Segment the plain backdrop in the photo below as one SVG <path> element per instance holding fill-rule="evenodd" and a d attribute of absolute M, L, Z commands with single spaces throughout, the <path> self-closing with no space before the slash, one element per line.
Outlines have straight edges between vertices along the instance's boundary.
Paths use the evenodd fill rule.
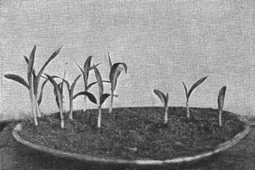
<path fill-rule="evenodd" d="M 125 62 L 128 66 L 128 73 L 120 75 L 116 92 L 120 97 L 115 98 L 114 107 L 139 106 L 162 106 L 161 101 L 152 93 L 153 89 L 158 89 L 164 92 L 169 92 L 169 106 L 185 106 L 185 95 L 182 81 L 190 88 L 193 83 L 204 76 L 209 76 L 207 80 L 196 89 L 190 97 L 190 107 L 206 107 L 217 108 L 217 95 L 222 86 L 227 85 L 224 109 L 246 116 L 255 116 L 255 58 L 254 51 L 255 29 L 255 1 L 217 0 L 144 0 L 137 1 L 129 0 L 108 1 L 104 0 L 87 1 L 73 0 L 18 0 L 14 1 L 0 0 L 0 49 L 1 65 L 0 69 L 1 85 L 1 100 L 0 119 L 20 118 L 31 114 L 30 101 L 28 90 L 20 84 L 4 78 L 4 74 L 18 74 L 26 79 L 27 66 L 23 57 L 29 55 L 34 45 L 37 45 L 35 68 L 37 72 L 51 54 L 61 46 L 63 47 L 60 53 L 46 68 L 45 73 L 62 76 L 66 70 L 66 79 L 71 82 L 81 73 L 76 64 L 82 65 L 88 56 L 93 55 L 92 62 L 96 64 L 102 62 L 98 68 L 101 72 L 103 79 L 108 79 L 109 67 L 107 52 L 109 52 L 113 62 Z M 49 82 L 45 88 L 41 109 L 45 113 L 51 113 L 58 110 L 53 92 L 53 87 Z M 83 109 L 83 97 L 78 97 L 74 102 L 74 109 Z M 80 78 L 75 89 L 75 94 L 83 89 L 83 82 Z M 68 96 L 65 89 L 65 110 L 68 111 Z M 98 97 L 98 89 L 95 85 L 90 91 Z M 96 81 L 92 71 L 90 77 L 90 82 Z M 105 92 L 110 92 L 110 86 L 105 84 Z M 88 108 L 98 107 L 88 101 Z M 109 107 L 109 100 L 102 106 Z"/>

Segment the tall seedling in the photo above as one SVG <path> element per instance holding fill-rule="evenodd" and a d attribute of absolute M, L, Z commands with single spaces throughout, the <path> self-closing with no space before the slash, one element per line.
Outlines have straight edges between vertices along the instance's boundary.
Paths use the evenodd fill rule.
<path fill-rule="evenodd" d="M 186 98 L 186 106 L 187 118 L 191 117 L 190 116 L 190 111 L 189 104 L 188 104 L 190 96 L 193 90 L 203 82 L 208 76 L 206 77 L 204 77 L 200 79 L 192 85 L 192 86 L 188 92 L 186 85 L 185 86 L 184 82 L 182 82 L 185 90 Z"/>
<path fill-rule="evenodd" d="M 59 85 L 54 79 L 54 77 L 47 74 L 45 74 L 50 82 L 51 82 L 54 87 L 54 92 L 56 96 L 56 99 L 57 105 L 59 109 L 60 117 L 60 124 L 61 128 L 64 128 L 64 122 L 63 107 L 63 80 Z"/>
<path fill-rule="evenodd" d="M 99 95 L 98 100 L 100 101 L 97 101 L 94 95 L 87 91 L 80 92 L 76 94 L 73 98 L 75 98 L 80 95 L 84 95 L 88 97 L 91 102 L 93 102 L 93 103 L 98 105 L 99 113 L 98 112 L 97 127 L 100 128 L 101 128 L 102 116 L 102 105 L 105 101 L 110 95 L 111 94 L 105 93 L 104 92 L 103 81 L 100 73 L 96 66 L 95 65 L 93 66 L 95 74 L 97 81 L 99 91 Z"/>
<path fill-rule="evenodd" d="M 82 73 L 83 77 L 84 85 L 84 92 L 88 91 L 91 86 L 97 83 L 95 82 L 89 84 L 88 81 L 89 76 L 89 72 L 91 69 L 91 60 L 93 56 L 89 56 L 86 60 L 84 64 L 83 69 L 78 65 L 77 65 Z M 87 97 L 85 94 L 84 99 L 84 106 L 83 111 L 87 110 L 86 109 L 86 101 Z M 99 65 L 98 63 L 97 65 Z"/>
<path fill-rule="evenodd" d="M 218 96 L 218 105 L 219 119 L 219 126 L 222 126 L 222 114 L 224 103 L 226 88 L 226 86 L 223 86 L 220 90 Z"/>
<path fill-rule="evenodd" d="M 112 113 L 113 104 L 113 100 L 114 96 L 117 96 L 113 94 L 116 89 L 117 83 L 118 76 L 119 77 L 121 72 L 123 69 L 124 68 L 126 74 L 127 72 L 127 66 L 124 62 L 120 62 L 112 64 L 112 62 L 109 54 L 108 52 L 108 57 L 109 61 L 110 69 L 109 79 L 111 84 L 111 99 L 110 104 L 109 113 Z"/>
<path fill-rule="evenodd" d="M 159 100 L 160 99 L 164 106 L 165 111 L 164 118 L 164 124 L 167 124 L 168 120 L 168 105 L 169 97 L 168 92 L 166 95 L 160 91 L 155 89 L 154 92 L 154 94 L 158 96 Z"/>
<path fill-rule="evenodd" d="M 40 96 L 38 96 L 38 88 L 40 80 L 41 77 L 44 70 L 51 60 L 52 60 L 57 56 L 61 49 L 61 47 L 52 54 L 42 67 L 37 75 L 35 73 L 34 66 L 35 54 L 36 48 L 36 44 L 33 48 L 31 53 L 29 59 L 25 56 L 24 57 L 28 65 L 27 70 L 27 78 L 28 82 L 27 82 L 21 77 L 17 75 L 13 74 L 6 74 L 5 77 L 9 79 L 13 80 L 20 83 L 26 87 L 28 88 L 30 96 L 31 102 L 31 107 L 35 125 L 37 126 L 38 125 L 37 116 L 41 116 L 39 109 L 39 104 L 41 103 L 42 99 L 42 91 L 44 86 L 47 81 L 44 82 L 42 86 Z"/>

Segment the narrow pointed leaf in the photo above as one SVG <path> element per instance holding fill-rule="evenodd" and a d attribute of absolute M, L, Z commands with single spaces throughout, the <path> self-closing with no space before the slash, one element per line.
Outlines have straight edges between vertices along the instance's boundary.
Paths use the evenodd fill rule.
<path fill-rule="evenodd" d="M 33 48 L 28 61 L 28 66 L 27 73 L 28 81 L 29 81 L 32 71 L 33 71 L 34 61 L 36 48 L 36 44 Z"/>
<path fill-rule="evenodd" d="M 108 51 L 108 57 L 110 68 L 111 70 L 112 66 L 112 62 Z"/>
<path fill-rule="evenodd" d="M 223 86 L 220 90 L 218 96 L 218 109 L 222 111 L 224 104 L 225 94 L 226 90 L 226 86 Z"/>
<path fill-rule="evenodd" d="M 97 104 L 97 101 L 94 95 L 86 91 L 81 91 L 83 92 L 80 92 L 73 96 L 73 100 L 74 99 L 79 96 L 82 95 L 84 95 L 88 97 L 90 101 L 94 103 L 95 104 Z"/>
<path fill-rule="evenodd" d="M 103 94 L 104 89 L 103 86 L 102 78 L 100 73 L 96 66 L 94 64 L 94 68 L 95 74 L 99 88 L 99 94 L 100 98 L 99 96 L 100 99 Z"/>
<path fill-rule="evenodd" d="M 186 85 L 185 86 L 184 82 L 182 82 L 183 86 L 184 86 L 186 98 L 188 99 L 188 91 Z"/>
<path fill-rule="evenodd" d="M 85 79 L 88 80 L 89 75 L 89 71 L 91 64 L 91 60 L 93 56 L 89 56 L 86 60 L 84 64 L 83 70 L 84 72 Z"/>
<path fill-rule="evenodd" d="M 42 101 L 43 93 L 44 86 L 45 86 L 48 81 L 48 79 L 46 79 L 43 83 L 41 87 L 40 95 L 38 101 L 38 105 L 40 105 Z"/>
<path fill-rule="evenodd" d="M 105 93 L 105 95 L 104 93 L 100 99 L 100 105 L 102 105 L 106 99 L 111 95 L 107 93 Z"/>
<path fill-rule="evenodd" d="M 45 74 L 48 78 L 50 82 L 51 82 L 54 87 L 54 93 L 56 97 L 56 101 L 59 108 L 60 108 L 60 105 L 58 104 L 60 104 L 62 99 L 61 96 L 61 88 L 60 90 L 59 86 L 52 76 Z"/>
<path fill-rule="evenodd" d="M 165 96 L 165 94 L 158 90 L 154 89 L 154 94 L 156 94 L 163 104 L 165 106 L 167 102 L 168 98 L 167 100 L 167 96 Z"/>
<path fill-rule="evenodd" d="M 89 90 L 92 86 L 96 84 L 98 82 L 93 82 L 88 85 L 86 90 Z"/>
<path fill-rule="evenodd" d="M 39 80 L 39 79 L 41 76 L 43 72 L 46 67 L 50 62 L 51 61 L 58 55 L 62 47 L 62 45 L 60 48 L 53 53 L 52 54 L 45 63 L 40 70 L 37 76 L 38 81 L 37 79 L 38 82 Z"/>
<path fill-rule="evenodd" d="M 7 75 L 3 75 L 8 79 L 10 79 L 20 83 L 29 89 L 30 87 L 26 81 L 24 81 L 26 80 L 21 77 L 17 75 L 13 74 L 5 74 Z"/>
<path fill-rule="evenodd" d="M 74 89 L 77 82 L 81 76 L 82 75 L 78 75 L 74 81 L 71 86 L 70 92 L 73 94 Z"/>
<path fill-rule="evenodd" d="M 193 90 L 202 83 L 203 83 L 203 81 L 209 76 L 205 77 L 204 77 L 200 79 L 192 85 L 192 86 L 189 91 L 187 97 L 188 95 L 188 99 L 189 98 Z"/>

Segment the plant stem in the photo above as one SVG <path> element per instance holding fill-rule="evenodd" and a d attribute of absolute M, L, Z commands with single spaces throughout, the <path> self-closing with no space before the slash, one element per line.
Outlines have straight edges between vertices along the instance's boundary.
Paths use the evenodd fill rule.
<path fill-rule="evenodd" d="M 35 98 L 36 102 L 35 101 L 37 115 L 38 117 L 42 117 L 41 114 L 38 102 L 38 96 L 39 95 L 35 94 Z"/>
<path fill-rule="evenodd" d="M 109 113 L 112 113 L 113 104 L 113 100 L 114 94 L 113 96 L 114 91 L 112 89 L 111 94 L 111 99 L 110 104 Z"/>
<path fill-rule="evenodd" d="M 31 107 L 34 120 L 35 126 L 38 126 L 38 124 L 36 112 L 36 102 L 37 102 L 35 98 L 34 91 L 33 80 L 34 82 L 33 78 L 32 74 L 29 80 L 30 89 L 29 87 L 29 89 L 31 101 Z"/>
<path fill-rule="evenodd" d="M 86 110 L 86 106 L 87 96 L 84 96 L 84 105 L 83 112 L 87 111 Z"/>
<path fill-rule="evenodd" d="M 186 102 L 186 108 L 187 114 L 187 118 L 190 118 L 190 109 L 188 103 L 188 99 Z"/>
<path fill-rule="evenodd" d="M 219 110 L 219 126 L 222 126 L 222 110 Z"/>
<path fill-rule="evenodd" d="M 164 124 L 167 124 L 168 122 L 168 107 L 166 107 L 165 111 Z"/>
<path fill-rule="evenodd" d="M 98 118 L 97 127 L 100 128 L 101 128 L 101 122 L 102 112 L 101 105 L 98 106 L 99 111 Z"/>
<path fill-rule="evenodd" d="M 70 106 L 70 110 L 69 117 L 72 121 L 73 119 L 73 101 L 72 94 L 69 93 L 69 98 L 70 102 L 69 100 L 70 104 L 69 102 Z"/>

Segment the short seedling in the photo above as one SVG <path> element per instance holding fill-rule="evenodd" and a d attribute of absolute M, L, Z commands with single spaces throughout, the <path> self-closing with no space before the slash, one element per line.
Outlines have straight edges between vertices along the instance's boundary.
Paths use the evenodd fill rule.
<path fill-rule="evenodd" d="M 168 122 L 168 105 L 169 97 L 168 92 L 166 95 L 160 91 L 155 89 L 154 90 L 154 94 L 156 94 L 163 104 L 165 109 L 164 122 L 164 124 L 167 124 Z"/>
<path fill-rule="evenodd" d="M 64 122 L 63 107 L 63 81 L 59 84 L 54 80 L 53 76 L 51 76 L 47 74 L 45 74 L 54 87 L 54 92 L 56 96 L 56 99 L 60 114 L 60 124 L 61 128 L 64 128 Z"/>
<path fill-rule="evenodd" d="M 110 71 L 109 78 L 111 85 L 111 99 L 110 104 L 109 113 L 112 113 L 113 101 L 113 97 L 118 95 L 114 95 L 114 91 L 116 90 L 117 82 L 118 77 L 119 77 L 121 72 L 123 69 L 124 68 L 126 74 L 127 72 L 127 66 L 124 62 L 120 62 L 112 64 L 112 62 L 109 54 L 108 52 L 108 56 L 110 67 Z"/>
<path fill-rule="evenodd" d="M 17 75 L 13 74 L 6 74 L 5 77 L 9 79 L 13 80 L 20 83 L 26 87 L 28 88 L 30 95 L 31 103 L 31 107 L 35 125 L 37 126 L 38 125 L 37 116 L 40 117 L 41 117 L 40 111 L 39 110 L 39 106 L 42 100 L 42 94 L 43 86 L 44 86 L 46 82 L 42 85 L 40 96 L 38 96 L 38 88 L 41 76 L 46 67 L 49 63 L 52 60 L 57 56 L 61 49 L 61 47 L 52 54 L 42 67 L 37 75 L 35 74 L 34 65 L 35 56 L 36 48 L 36 44 L 33 48 L 31 53 L 29 59 L 25 56 L 24 57 L 28 65 L 27 72 L 27 78 L 28 82 L 27 82 L 21 77 Z"/>
<path fill-rule="evenodd" d="M 94 85 L 95 84 L 97 83 L 95 82 L 88 84 L 89 72 L 91 69 L 91 61 L 93 56 L 89 56 L 84 63 L 83 70 L 77 63 L 77 65 L 82 73 L 83 77 L 84 85 L 84 92 L 88 91 L 90 87 Z M 84 99 L 84 106 L 83 110 L 85 113 L 86 107 L 86 97 L 87 97 L 85 94 Z M 100 63 L 96 65 L 97 67 Z"/>
<path fill-rule="evenodd" d="M 222 114 L 224 103 L 226 88 L 226 86 L 223 86 L 220 90 L 218 96 L 218 105 L 219 119 L 219 126 L 222 126 Z"/>
<path fill-rule="evenodd" d="M 206 77 L 204 77 L 200 79 L 192 85 L 192 86 L 188 92 L 186 85 L 185 86 L 184 82 L 182 82 L 185 90 L 186 98 L 186 106 L 187 118 L 191 117 L 190 116 L 190 110 L 188 102 L 189 102 L 189 98 L 193 90 L 203 82 L 208 76 Z"/>
<path fill-rule="evenodd" d="M 73 98 L 74 100 L 73 95 L 75 86 L 77 82 L 81 75 L 78 75 L 75 79 L 73 83 L 72 83 L 70 87 L 70 83 L 66 80 L 64 79 L 62 80 L 66 83 L 69 94 L 69 106 L 70 108 L 69 117 L 72 121 L 73 119 Z"/>
<path fill-rule="evenodd" d="M 94 95 L 87 91 L 80 92 L 73 97 L 75 98 L 80 95 L 86 95 L 89 99 L 93 103 L 98 105 L 99 111 L 97 122 L 97 127 L 100 128 L 101 128 L 102 111 L 102 105 L 106 99 L 111 95 L 107 93 L 104 93 L 103 81 L 100 73 L 96 66 L 95 65 L 93 66 L 94 70 L 98 85 L 99 91 L 99 95 L 98 100 L 100 101 L 97 101 Z"/>

